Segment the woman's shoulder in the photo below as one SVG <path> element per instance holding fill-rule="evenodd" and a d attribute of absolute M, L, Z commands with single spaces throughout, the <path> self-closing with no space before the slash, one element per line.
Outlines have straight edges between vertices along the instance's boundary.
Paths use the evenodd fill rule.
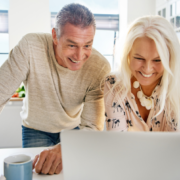
<path fill-rule="evenodd" d="M 113 75 L 108 75 L 105 80 L 105 84 L 109 86 L 107 87 L 113 87 L 115 84 L 117 79 L 115 74 L 111 74 Z"/>
<path fill-rule="evenodd" d="M 122 97 L 120 98 L 124 97 L 123 94 L 124 90 L 122 82 L 118 76 L 117 74 L 111 74 L 107 76 L 105 80 L 104 91 L 104 96 L 105 100 L 108 99 L 113 99 L 113 100 L 119 97 Z"/>
<path fill-rule="evenodd" d="M 107 90 L 111 90 L 112 92 L 116 92 L 117 91 L 121 88 L 123 87 L 122 82 L 119 77 L 118 74 L 114 74 L 116 73 L 108 75 L 105 79 L 105 87 Z"/>

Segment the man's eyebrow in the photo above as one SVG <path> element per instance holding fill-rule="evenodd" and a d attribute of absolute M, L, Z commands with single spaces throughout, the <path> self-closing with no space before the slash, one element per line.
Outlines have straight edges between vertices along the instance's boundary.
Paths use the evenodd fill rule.
<path fill-rule="evenodd" d="M 68 42 L 75 44 L 79 44 L 69 39 L 67 39 L 67 43 Z M 89 44 L 93 42 L 93 38 L 92 40 L 89 41 L 85 44 Z"/>
<path fill-rule="evenodd" d="M 69 39 L 66 40 L 69 42 L 74 44 L 78 44 L 77 43 Z"/>
<path fill-rule="evenodd" d="M 135 55 L 139 56 L 143 58 L 145 58 L 139 54 L 136 53 Z M 152 58 L 155 59 L 160 59 L 159 55 L 158 57 Z"/>
<path fill-rule="evenodd" d="M 93 41 L 93 39 L 88 42 L 86 44 L 92 43 Z"/>

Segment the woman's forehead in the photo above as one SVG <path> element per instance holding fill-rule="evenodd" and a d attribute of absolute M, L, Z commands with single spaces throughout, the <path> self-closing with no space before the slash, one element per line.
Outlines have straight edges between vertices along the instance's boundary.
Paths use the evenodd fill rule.
<path fill-rule="evenodd" d="M 158 57 L 159 55 L 158 51 L 157 50 L 155 42 L 151 39 L 147 37 L 139 37 L 141 38 L 137 38 L 134 42 L 131 50 L 130 53 L 142 55 L 141 56 L 151 55 L 152 56 Z"/>

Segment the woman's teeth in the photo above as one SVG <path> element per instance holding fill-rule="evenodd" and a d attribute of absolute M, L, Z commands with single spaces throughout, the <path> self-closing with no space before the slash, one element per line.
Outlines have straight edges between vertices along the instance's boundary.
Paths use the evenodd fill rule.
<path fill-rule="evenodd" d="M 73 63 L 79 63 L 81 61 L 76 61 L 69 58 Z"/>
<path fill-rule="evenodd" d="M 147 78 L 152 76 L 153 74 L 146 75 L 141 72 L 140 72 L 144 77 L 148 77 Z"/>

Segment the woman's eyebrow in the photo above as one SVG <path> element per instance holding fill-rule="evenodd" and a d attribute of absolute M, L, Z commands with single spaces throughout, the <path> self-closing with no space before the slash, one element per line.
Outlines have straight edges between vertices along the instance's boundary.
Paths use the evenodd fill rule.
<path fill-rule="evenodd" d="M 138 56 L 140 56 L 144 58 L 144 57 L 139 54 L 136 53 L 135 55 Z"/>
<path fill-rule="evenodd" d="M 136 53 L 135 55 L 137 56 L 141 56 L 139 57 L 145 58 L 139 54 Z M 155 59 L 160 59 L 159 55 L 158 57 L 152 58 Z"/>

